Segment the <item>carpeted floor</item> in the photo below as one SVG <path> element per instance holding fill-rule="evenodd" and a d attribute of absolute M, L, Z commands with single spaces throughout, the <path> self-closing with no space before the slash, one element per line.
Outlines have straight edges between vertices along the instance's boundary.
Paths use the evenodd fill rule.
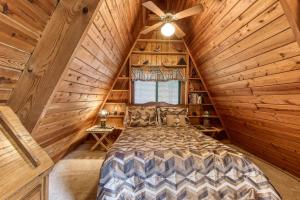
<path fill-rule="evenodd" d="M 100 168 L 105 157 L 105 152 L 98 150 L 91 152 L 89 150 L 91 146 L 90 142 L 80 146 L 74 151 L 69 154 L 56 164 L 50 175 L 50 186 L 49 190 L 50 200 L 93 200 L 96 198 L 97 186 Z M 284 200 L 300 200 L 300 181 L 281 170 L 245 151 L 231 144 L 227 144 L 238 149 L 245 154 L 267 175 L 274 186 L 282 196 Z"/>

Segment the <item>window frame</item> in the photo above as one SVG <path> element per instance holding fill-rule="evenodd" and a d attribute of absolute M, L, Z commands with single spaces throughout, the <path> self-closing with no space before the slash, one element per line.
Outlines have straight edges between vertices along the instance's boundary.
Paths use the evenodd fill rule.
<path fill-rule="evenodd" d="M 155 102 L 153 103 L 162 103 L 158 101 L 158 96 L 159 96 L 158 92 L 159 88 L 159 82 L 166 82 L 164 81 L 149 81 L 151 82 L 155 82 Z M 177 80 L 168 80 L 171 81 L 178 81 L 178 103 L 172 105 L 180 105 L 181 103 L 181 83 L 182 85 L 181 81 Z M 136 104 L 135 99 L 135 87 L 136 81 L 133 81 L 133 95 L 134 93 L 133 97 L 133 101 L 135 105 Z M 150 101 L 148 102 L 144 102 L 147 103 L 152 102 Z M 172 103 L 164 102 L 170 104 Z M 147 82 L 146 80 L 145 82 Z"/>

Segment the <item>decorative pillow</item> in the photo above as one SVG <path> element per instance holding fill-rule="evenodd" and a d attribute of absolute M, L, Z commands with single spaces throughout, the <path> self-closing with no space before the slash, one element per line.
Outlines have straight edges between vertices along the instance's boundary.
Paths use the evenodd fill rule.
<path fill-rule="evenodd" d="M 177 107 L 161 107 L 158 109 L 159 115 L 158 114 L 159 118 L 158 116 L 159 120 L 158 118 L 160 124 L 162 125 L 166 125 L 167 123 L 167 121 L 166 116 L 169 115 L 184 115 L 186 118 L 188 111 L 188 109 L 187 108 Z"/>
<path fill-rule="evenodd" d="M 124 120 L 125 124 L 125 126 L 129 126 L 132 127 L 157 125 L 157 120 L 156 107 L 154 106 L 129 106 L 128 108 L 127 106 L 126 116 Z"/>
<path fill-rule="evenodd" d="M 186 115 L 167 115 L 166 118 L 167 122 L 167 126 L 176 126 L 174 127 L 182 126 L 186 126 Z"/>

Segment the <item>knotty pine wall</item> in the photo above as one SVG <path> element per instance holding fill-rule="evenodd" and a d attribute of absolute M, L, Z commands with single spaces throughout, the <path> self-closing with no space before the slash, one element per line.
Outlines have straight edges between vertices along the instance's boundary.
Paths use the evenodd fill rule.
<path fill-rule="evenodd" d="M 49 19 L 55 9 L 57 2 L 53 0 L 23 1 L 24 0 L 1 0 L 0 3 L 0 72 L 0 104 L 6 104 L 21 75 L 30 56 L 37 44 Z"/>
<path fill-rule="evenodd" d="M 85 129 L 93 122 L 97 109 L 107 94 L 116 75 L 137 36 L 141 27 L 141 2 L 138 0 L 127 1 L 115 0 L 105 0 L 102 4 L 81 43 L 79 48 L 75 51 L 75 56 L 67 67 L 43 112 L 44 114 L 39 120 L 32 133 L 34 137 L 37 141 L 56 162 L 68 149 L 73 143 L 83 137 Z"/>
<path fill-rule="evenodd" d="M 232 141 L 251 152 L 276 165 L 300 177 L 300 49 L 280 2 L 276 0 L 241 0 L 213 1 L 204 0 L 205 8 L 204 13 L 190 20 L 190 36 L 187 41 L 189 47 L 198 65 L 200 71 L 210 91 L 228 130 Z"/>

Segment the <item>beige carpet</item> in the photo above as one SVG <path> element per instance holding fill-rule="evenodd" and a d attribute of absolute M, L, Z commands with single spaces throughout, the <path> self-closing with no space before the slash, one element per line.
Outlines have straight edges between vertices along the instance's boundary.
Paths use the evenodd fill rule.
<path fill-rule="evenodd" d="M 83 144 L 74 151 L 69 154 L 61 160 L 56 164 L 53 170 L 50 174 L 49 183 L 49 200 L 92 200 L 96 199 L 97 185 L 99 177 L 100 168 L 105 157 L 105 152 L 101 151 L 94 151 L 92 152 L 88 149 L 92 146 L 89 144 Z"/>
<path fill-rule="evenodd" d="M 105 153 L 102 151 L 89 151 L 91 144 L 86 143 L 80 146 L 56 164 L 50 175 L 50 185 L 49 192 L 50 200 L 92 200 L 96 199 L 97 186 L 100 168 L 105 157 Z M 230 144 L 233 148 L 237 148 L 249 157 L 269 178 L 272 183 L 282 196 L 284 200 L 300 200 L 300 182 L 296 178 L 258 158 L 245 151 L 242 150 Z"/>

